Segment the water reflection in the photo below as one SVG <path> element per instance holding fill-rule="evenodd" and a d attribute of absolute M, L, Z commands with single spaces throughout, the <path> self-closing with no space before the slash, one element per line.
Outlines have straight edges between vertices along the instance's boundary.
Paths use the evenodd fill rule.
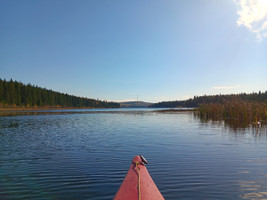
<path fill-rule="evenodd" d="M 240 188 L 240 197 L 243 199 L 262 199 L 262 200 L 267 198 L 267 181 L 266 183 L 267 176 L 266 171 L 267 161 L 267 157 L 265 156 L 264 156 L 260 158 L 252 158 L 245 160 L 242 164 L 246 166 L 247 167 L 243 167 L 243 169 L 237 172 L 237 173 L 241 175 L 242 179 L 238 182 L 238 184 Z"/>
<path fill-rule="evenodd" d="M 267 185 L 267 143 L 266 130 L 263 126 L 258 129 L 247 128 L 234 131 L 222 121 L 200 121 L 199 118 L 195 118 L 192 112 L 174 113 L 142 111 L 124 112 L 102 112 L 98 112 L 52 115 L 35 115 L 0 117 L 0 169 L 0 199 L 67 199 L 82 199 L 99 200 L 112 199 L 126 174 L 132 157 L 137 154 L 144 154 L 150 163 L 147 167 L 157 186 L 167 200 L 184 199 L 199 199 L 266 199 Z"/>
<path fill-rule="evenodd" d="M 253 124 L 241 123 L 239 121 L 235 120 L 216 120 L 208 119 L 204 117 L 202 117 L 195 112 L 194 113 L 194 118 L 199 120 L 202 124 L 210 124 L 218 126 L 223 126 L 227 129 L 229 129 L 234 132 L 243 132 L 247 130 L 250 130 L 253 134 L 254 136 L 259 137 L 267 137 L 267 127 L 265 124 L 257 123 Z"/>
<path fill-rule="evenodd" d="M 14 128 L 19 127 L 19 124 L 15 121 L 4 121 L 0 119 L 0 131 L 1 129 L 10 128 Z"/>
<path fill-rule="evenodd" d="M 237 183 L 240 185 L 240 193 L 241 193 L 240 197 L 243 199 L 247 199 L 251 200 L 255 199 L 259 199 L 263 200 L 267 198 L 266 185 L 265 185 L 266 183 L 262 180 L 258 180 L 254 181 L 241 181 Z M 251 172 L 247 172 L 245 173 L 249 173 Z"/>
<path fill-rule="evenodd" d="M 240 197 L 243 199 L 252 199 L 252 200 L 256 199 L 260 199 L 265 200 L 267 197 L 267 192 L 261 192 L 255 193 L 257 192 L 251 192 L 253 193 L 248 193 Z"/>

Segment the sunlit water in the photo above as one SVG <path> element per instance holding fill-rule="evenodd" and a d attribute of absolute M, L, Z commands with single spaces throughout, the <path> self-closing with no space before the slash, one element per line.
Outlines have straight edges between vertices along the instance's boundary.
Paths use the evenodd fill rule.
<path fill-rule="evenodd" d="M 199 119 L 195 118 L 192 112 L 173 113 L 139 112 L 104 112 L 92 112 L 68 114 L 36 115 L 0 117 L 0 199 L 45 199 L 49 200 L 72 199 L 92 199 L 97 200 L 112 199 L 117 191 L 127 172 L 133 157 L 138 154 L 143 154 L 149 162 L 148 169 L 153 179 L 166 199 L 267 199 L 267 138 L 266 130 L 260 130 L 250 129 L 234 131 L 217 123 L 201 123 Z"/>

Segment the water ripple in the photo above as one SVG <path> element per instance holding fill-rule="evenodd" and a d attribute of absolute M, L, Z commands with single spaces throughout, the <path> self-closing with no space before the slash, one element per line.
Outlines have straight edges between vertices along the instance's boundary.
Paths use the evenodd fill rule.
<path fill-rule="evenodd" d="M 172 114 L 164 113 L 113 113 L 96 112 L 70 115 L 66 114 L 62 115 L 37 115 L 4 117 L 0 117 L 0 199 L 88 199 L 93 200 L 112 199 L 124 178 L 131 163 L 131 159 L 137 154 L 143 154 L 147 159 L 149 163 L 147 167 L 153 179 L 166 199 L 197 199 L 220 199 L 266 199 L 267 183 L 267 162 L 266 151 L 267 138 L 258 135 L 248 130 L 243 130 L 239 132 L 232 132 L 219 124 L 211 124 L 203 125 L 189 113 Z"/>

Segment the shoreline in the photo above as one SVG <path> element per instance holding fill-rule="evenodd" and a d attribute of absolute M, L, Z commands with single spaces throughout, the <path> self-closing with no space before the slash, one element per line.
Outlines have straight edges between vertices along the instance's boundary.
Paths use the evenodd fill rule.
<path fill-rule="evenodd" d="M 40 111 L 44 110 L 42 111 L 55 110 L 65 110 L 82 109 L 100 109 L 102 108 L 86 107 L 66 107 L 56 106 L 52 106 L 36 107 L 38 106 L 26 107 L 15 106 L 13 107 L 0 107 L 0 112 L 19 112 L 24 111 L 22 112 L 27 111 L 25 112 L 30 111 Z M 105 109 L 104 107 L 103 109 Z"/>
<path fill-rule="evenodd" d="M 150 109 L 152 110 L 140 110 L 136 109 L 132 110 L 112 110 L 115 108 L 108 108 L 109 110 L 103 110 L 107 108 L 85 108 L 63 107 L 10 107 L 8 108 L 0 108 L 0 117 L 14 116 L 33 115 L 56 115 L 77 114 L 91 114 L 102 113 L 119 114 L 117 113 L 126 114 L 135 114 L 156 113 L 163 113 L 161 114 L 173 113 L 173 114 L 178 113 L 191 112 L 195 110 L 193 109 L 175 109 L 169 108 L 171 109 L 156 110 Z M 101 109 L 97 111 L 93 110 L 96 109 Z"/>
<path fill-rule="evenodd" d="M 16 112 L 25 111 L 40 111 L 45 110 L 43 111 L 52 110 L 65 110 L 82 109 L 114 109 L 112 108 L 106 108 L 88 107 L 70 107 L 52 106 L 32 106 L 26 107 L 28 106 L 11 106 L 3 107 L 4 106 L 0 107 L 0 112 L 12 111 Z M 156 112 L 178 112 L 189 111 L 193 111 L 197 108 L 162 108 L 162 110 L 157 110 L 157 108 L 149 107 L 146 108 L 155 109 Z M 133 107 L 137 109 L 140 108 L 138 107 Z M 140 109 L 145 108 L 141 106 Z M 125 107 L 121 107 L 119 108 L 123 108 Z M 127 107 L 130 108 L 132 107 Z M 117 107 L 116 109 L 118 109 Z"/>

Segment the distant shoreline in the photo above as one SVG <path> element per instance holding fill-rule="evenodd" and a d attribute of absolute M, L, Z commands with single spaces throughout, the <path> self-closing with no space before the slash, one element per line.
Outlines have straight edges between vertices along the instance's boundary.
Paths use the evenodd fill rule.
<path fill-rule="evenodd" d="M 77 114 L 93 114 L 102 113 L 119 114 L 117 113 L 124 114 L 135 114 L 156 113 L 163 113 L 161 114 L 167 113 L 165 114 L 171 113 L 176 114 L 174 113 L 188 112 L 192 112 L 196 109 L 178 109 L 168 108 L 160 110 L 142 110 L 141 106 L 139 111 L 138 108 L 136 108 L 132 110 L 124 110 L 125 108 L 120 109 L 122 110 L 113 110 L 113 108 L 110 108 L 110 110 L 105 110 L 105 108 L 83 108 L 67 107 L 62 107 L 64 108 L 58 107 L 7 107 L 5 108 L 0 108 L 0 117 L 12 116 L 33 115 L 56 115 Z M 93 110 L 97 109 L 97 111 Z"/>
<path fill-rule="evenodd" d="M 11 111 L 17 112 L 24 111 L 40 111 L 45 110 L 43 111 L 52 110 L 64 110 L 81 109 L 108 109 L 106 108 L 86 107 L 69 107 L 51 106 L 46 106 L 42 107 L 34 106 L 29 107 L 21 106 L 14 106 L 10 107 L 0 107 L 0 112 Z M 194 108 L 185 108 L 183 109 L 168 108 L 160 110 L 155 110 L 155 112 L 174 112 L 193 111 L 196 109 Z M 123 108 L 139 108 L 141 109 L 146 107 L 120 107 Z M 152 109 L 154 108 L 149 108 Z M 110 109 L 112 109 L 111 107 Z"/>

